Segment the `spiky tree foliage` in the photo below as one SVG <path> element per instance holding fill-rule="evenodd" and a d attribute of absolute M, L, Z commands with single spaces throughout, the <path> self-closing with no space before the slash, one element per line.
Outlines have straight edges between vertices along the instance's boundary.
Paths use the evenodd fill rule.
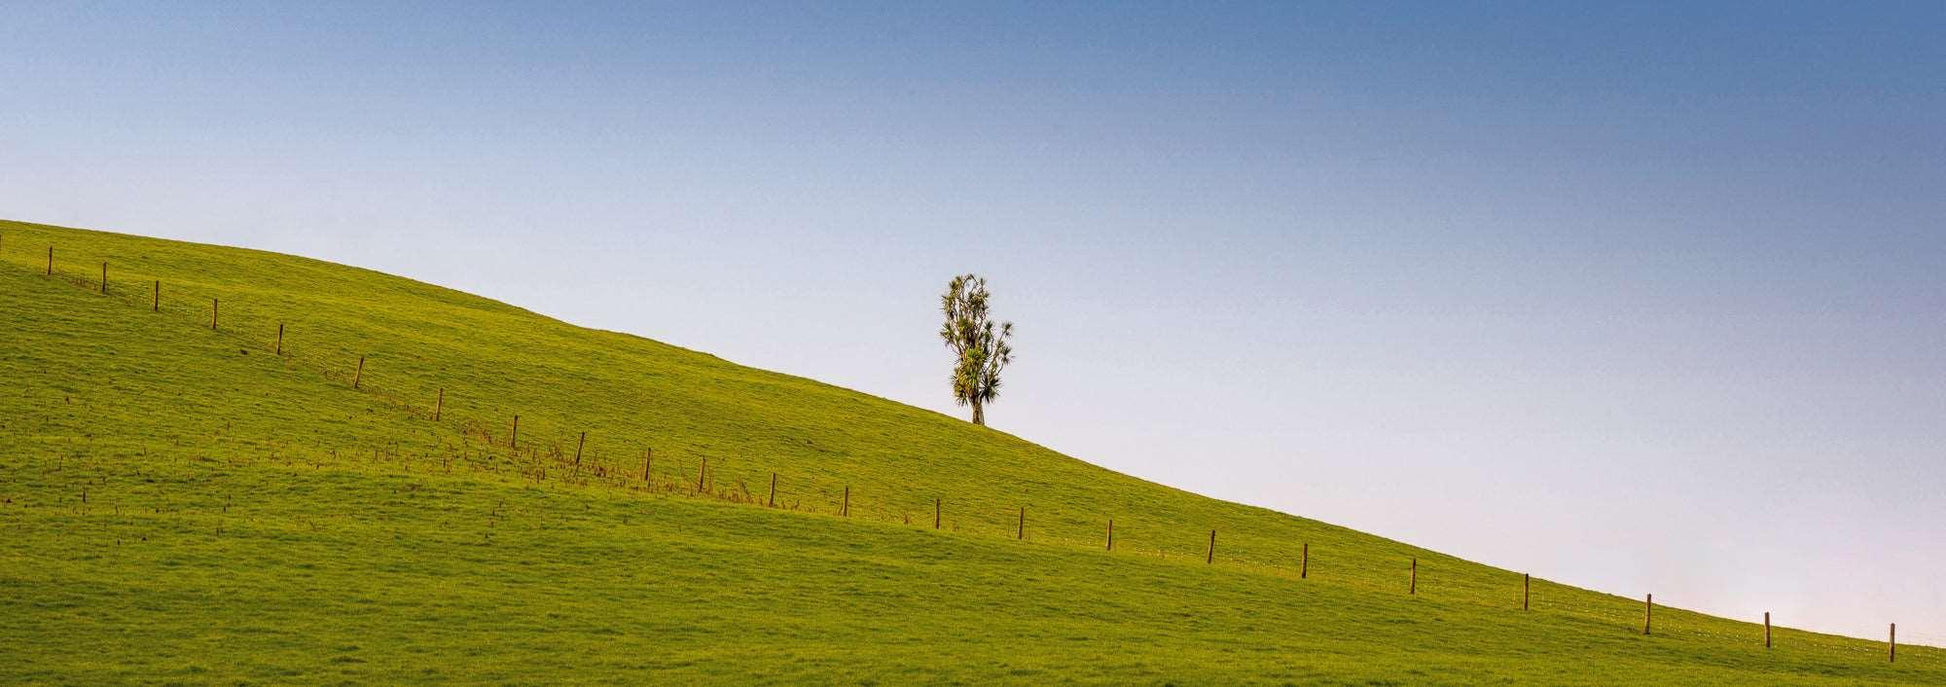
<path fill-rule="evenodd" d="M 941 299 L 944 322 L 939 335 L 956 357 L 951 379 L 952 389 L 956 404 L 972 406 L 972 422 L 984 426 L 984 407 L 997 398 L 1001 384 L 1001 372 L 1011 361 L 1013 351 L 1009 342 L 1012 334 L 1012 322 L 995 322 L 989 317 L 988 303 L 990 295 L 984 278 L 971 274 L 953 277 Z"/>

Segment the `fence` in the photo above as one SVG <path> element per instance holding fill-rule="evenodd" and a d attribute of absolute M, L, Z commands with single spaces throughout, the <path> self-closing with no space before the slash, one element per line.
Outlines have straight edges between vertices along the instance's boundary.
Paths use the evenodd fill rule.
<path fill-rule="evenodd" d="M 845 484 L 840 495 L 819 494 L 831 503 L 804 505 L 802 496 L 780 504 L 778 497 L 781 474 L 771 470 L 767 490 L 760 497 L 740 479 L 733 485 L 719 484 L 705 456 L 693 469 L 679 460 L 672 471 L 665 460 L 659 473 L 653 446 L 642 445 L 640 473 L 619 462 L 612 463 L 585 455 L 589 431 L 580 430 L 571 453 L 559 441 L 521 441 L 519 413 L 507 413 L 504 420 L 457 416 L 447 412 L 447 390 L 439 386 L 429 402 L 412 398 L 366 375 L 371 356 L 346 354 L 308 345 L 301 328 L 284 321 L 276 321 L 274 336 L 267 323 L 224 319 L 221 300 L 173 291 L 160 279 L 114 281 L 111 262 L 99 261 L 99 271 L 76 273 L 62 269 L 72 258 L 62 259 L 55 246 L 48 246 L 39 275 L 177 319 L 195 322 L 245 347 L 267 352 L 292 366 L 304 368 L 397 411 L 454 429 L 461 442 L 447 445 L 441 468 L 450 474 L 455 458 L 465 470 L 511 474 L 517 478 L 587 487 L 600 486 L 716 500 L 768 508 L 825 513 L 848 519 L 854 515 L 853 485 Z M 1117 549 L 1114 519 L 1106 519 L 1103 539 L 1091 542 L 1069 538 L 1032 536 L 1027 506 L 1021 504 L 1014 519 L 1013 538 L 1062 545 L 1085 546 L 1123 554 L 1168 557 L 1168 551 Z M 1656 631 L 1654 595 L 1646 595 L 1640 616 L 1634 617 L 1600 605 L 1577 608 L 1574 612 L 1620 626 L 1638 627 L 1643 636 Z M 1296 542 L 1296 568 L 1233 559 L 1221 562 L 1300 580 L 1311 578 L 1311 542 Z M 1876 653 L 1863 643 L 1817 644 L 1818 650 L 1853 659 L 1874 653 L 1889 663 L 1897 660 L 1897 627 L 1890 624 L 1884 650 Z M 1729 641 L 1760 642 L 1768 650 L 1774 643 L 1770 614 L 1764 613 L 1761 633 L 1747 637 L 1693 628 L 1683 633 Z M 1419 596 L 1420 561 L 1415 557 L 1404 560 L 1399 587 L 1407 596 Z M 865 517 L 911 525 L 911 510 L 877 505 Z M 1197 552 L 1205 565 L 1219 564 L 1218 529 L 1209 530 L 1206 548 Z M 1521 573 L 1518 582 L 1519 610 L 1528 611 L 1533 607 L 1532 576 Z M 946 498 L 934 496 L 931 529 L 945 529 Z M 0 235 L 0 267 L 18 267 L 5 259 L 6 237 Z M 399 454 L 376 449 L 372 460 L 404 459 Z M 502 427 L 506 430 L 504 443 L 497 437 Z"/>

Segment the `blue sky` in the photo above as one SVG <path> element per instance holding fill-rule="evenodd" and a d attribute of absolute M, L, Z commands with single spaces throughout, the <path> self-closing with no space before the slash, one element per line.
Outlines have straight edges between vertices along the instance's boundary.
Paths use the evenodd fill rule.
<path fill-rule="evenodd" d="M 584 325 L 623 330 L 949 412 L 946 352 L 933 337 L 935 294 L 958 271 L 988 275 L 1001 313 L 1017 322 L 1019 359 L 989 420 L 998 427 L 1100 464 L 1197 491 L 1312 516 L 1551 578 L 1745 618 L 1875 637 L 1896 620 L 1912 639 L 1946 645 L 1946 457 L 1946 40 L 1946 4 L 1440 3 L 1100 5 L 346 4 L 322 7 L 19 3 L 0 29 L 0 216 L 295 252 L 385 270 L 489 295 Z"/>

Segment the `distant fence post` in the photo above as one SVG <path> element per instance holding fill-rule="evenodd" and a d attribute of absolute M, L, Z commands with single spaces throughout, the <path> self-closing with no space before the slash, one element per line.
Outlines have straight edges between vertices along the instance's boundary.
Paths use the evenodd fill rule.
<path fill-rule="evenodd" d="M 1523 584 L 1522 605 L 1523 611 L 1530 610 L 1531 582 L 1531 574 L 1523 573 Z"/>
<path fill-rule="evenodd" d="M 54 247 L 50 245 L 47 251 L 47 256 L 45 276 L 50 276 L 51 278 L 54 256 Z"/>
<path fill-rule="evenodd" d="M 770 483 L 769 496 L 767 502 L 767 507 L 775 507 L 775 499 L 777 479 L 777 475 L 774 471 L 771 475 Z"/>
<path fill-rule="evenodd" d="M 1653 597 L 1652 593 L 1646 595 L 1645 599 L 1644 632 L 1645 635 L 1650 635 L 1652 626 Z"/>
<path fill-rule="evenodd" d="M 841 517 L 848 517 L 849 513 L 849 494 L 850 490 L 849 485 L 845 485 L 843 491 L 843 499 L 841 507 Z"/>
<path fill-rule="evenodd" d="M 1107 540 L 1106 551 L 1113 551 L 1114 541 L 1114 527 L 1113 520 L 1111 517 L 1107 522 Z"/>
<path fill-rule="evenodd" d="M 1213 564 L 1214 553 L 1216 542 L 1216 529 L 1210 531 L 1208 548 L 1206 558 L 1206 564 Z"/>
<path fill-rule="evenodd" d="M 701 459 L 696 489 L 699 494 L 703 492 L 705 483 L 705 476 L 707 472 L 707 457 Z"/>
<path fill-rule="evenodd" d="M 512 428 L 510 438 L 510 448 L 517 450 L 517 446 L 518 428 L 520 416 L 515 414 L 512 421 Z"/>
<path fill-rule="evenodd" d="M 575 473 L 577 476 L 582 460 L 582 453 L 585 446 L 586 431 L 580 432 L 574 464 Z"/>
<path fill-rule="evenodd" d="M 1764 614 L 1764 644 L 1766 649 L 1770 649 L 1772 645 L 1771 614 L 1767 610 Z"/>
<path fill-rule="evenodd" d="M 645 460 L 643 474 L 643 481 L 653 487 L 651 472 L 652 467 L 653 453 L 652 447 L 645 449 Z"/>
<path fill-rule="evenodd" d="M 1019 511 L 1019 517 L 1017 527 L 1017 540 L 1024 540 L 1024 524 L 1025 510 L 1023 505 Z"/>
<path fill-rule="evenodd" d="M 941 499 L 937 496 L 935 499 L 935 530 L 941 529 Z"/>
<path fill-rule="evenodd" d="M 100 293 L 104 295 L 108 294 L 108 264 L 105 260 L 101 266 L 101 272 Z"/>
<path fill-rule="evenodd" d="M 1409 595 L 1416 595 L 1416 558 L 1412 558 L 1411 563 L 1409 577 Z"/>
<path fill-rule="evenodd" d="M 1308 542 L 1302 544 L 1300 562 L 1300 579 L 1306 579 L 1308 576 Z"/>
<path fill-rule="evenodd" d="M 159 279 L 154 281 L 154 288 L 152 304 L 152 312 L 159 312 L 160 283 Z"/>
<path fill-rule="evenodd" d="M 442 386 L 438 391 L 435 409 L 435 414 L 433 419 L 436 423 L 440 420 L 443 409 L 443 400 L 444 392 Z"/>
<path fill-rule="evenodd" d="M 218 329 L 218 319 L 219 299 L 215 298 L 212 298 L 212 315 L 210 328 L 214 331 Z"/>
<path fill-rule="evenodd" d="M 274 354 L 281 356 L 281 344 L 284 338 L 286 325 L 282 322 L 279 323 L 277 338 L 274 349 Z"/>
<path fill-rule="evenodd" d="M 1896 623 L 1891 623 L 1889 627 L 1888 644 L 1888 662 L 1896 662 Z"/>
<path fill-rule="evenodd" d="M 354 382 L 354 389 L 359 389 L 362 381 L 362 370 L 365 365 L 365 356 L 360 356 L 355 373 Z"/>

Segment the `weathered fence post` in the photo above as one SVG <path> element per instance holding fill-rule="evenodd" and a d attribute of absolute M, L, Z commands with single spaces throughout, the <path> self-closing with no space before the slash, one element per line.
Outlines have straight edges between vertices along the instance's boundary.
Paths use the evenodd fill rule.
<path fill-rule="evenodd" d="M 100 293 L 104 295 L 108 294 L 108 263 L 104 261 L 101 267 L 101 272 Z"/>
<path fill-rule="evenodd" d="M 1891 623 L 1889 627 L 1888 644 L 1888 662 L 1896 662 L 1896 623 Z"/>
<path fill-rule="evenodd" d="M 1764 614 L 1764 643 L 1766 650 L 1772 647 L 1771 613 L 1767 611 Z"/>
<path fill-rule="evenodd" d="M 365 356 L 360 356 L 354 378 L 354 389 L 359 389 L 362 379 L 362 370 L 365 364 Z"/>
<path fill-rule="evenodd" d="M 582 461 L 582 453 L 585 446 L 586 432 L 582 430 L 578 441 L 574 464 L 575 475 L 577 475 Z"/>
<path fill-rule="evenodd" d="M 1017 526 L 1017 540 L 1024 540 L 1024 516 L 1025 510 L 1023 505 L 1019 512 L 1019 518 Z"/>
<path fill-rule="evenodd" d="M 1646 595 L 1645 600 L 1644 631 L 1644 635 L 1650 635 L 1652 626 L 1653 597 L 1652 593 Z"/>
<path fill-rule="evenodd" d="M 1114 530 L 1113 519 L 1109 518 L 1107 522 L 1106 551 L 1113 551 L 1114 541 Z"/>
<path fill-rule="evenodd" d="M 937 496 L 935 499 L 935 529 L 938 530 L 941 526 L 941 499 Z"/>
<path fill-rule="evenodd" d="M 518 428 L 520 416 L 516 414 L 513 416 L 512 427 L 510 438 L 510 448 L 511 448 L 517 451 L 517 444 Z"/>
<path fill-rule="evenodd" d="M 434 420 L 436 423 L 440 420 L 443 409 L 443 400 L 444 392 L 442 386 L 438 391 L 436 402 Z"/>
<path fill-rule="evenodd" d="M 210 328 L 214 331 L 218 329 L 218 321 L 219 299 L 215 298 L 212 298 L 212 316 Z"/>
<path fill-rule="evenodd" d="M 1523 611 L 1530 610 L 1531 580 L 1531 574 L 1523 573 L 1523 586 L 1522 605 Z"/>
<path fill-rule="evenodd" d="M 696 489 L 699 494 L 703 492 L 705 483 L 705 476 L 707 472 L 707 457 L 701 459 Z"/>
<path fill-rule="evenodd" d="M 1300 579 L 1306 579 L 1308 576 L 1308 541 L 1302 545 L 1300 563 Z"/>
<path fill-rule="evenodd" d="M 159 279 L 154 281 L 154 293 L 152 303 L 152 312 L 159 312 L 160 283 Z"/>
<path fill-rule="evenodd" d="M 777 475 L 774 471 L 771 475 L 769 494 L 767 502 L 767 507 L 775 507 L 775 499 L 777 479 Z"/>
<path fill-rule="evenodd" d="M 1416 571 L 1417 567 L 1416 562 L 1416 557 L 1411 560 L 1410 576 L 1409 579 L 1409 594 L 1416 595 Z"/>
<path fill-rule="evenodd" d="M 1212 529 L 1210 532 L 1208 549 L 1206 559 L 1206 564 L 1213 564 L 1214 553 L 1216 541 L 1216 530 Z"/>
<path fill-rule="evenodd" d="M 51 277 L 54 257 L 54 247 L 50 245 L 47 251 L 47 256 L 45 276 Z"/>
<path fill-rule="evenodd" d="M 848 517 L 849 513 L 849 485 L 845 485 L 843 492 L 843 501 L 841 507 L 841 517 Z"/>
<path fill-rule="evenodd" d="M 279 325 L 277 337 L 274 349 L 274 354 L 281 356 L 281 344 L 284 338 L 286 325 L 280 321 Z"/>
<path fill-rule="evenodd" d="M 652 448 L 645 448 L 645 460 L 643 474 L 643 480 L 652 487 L 652 468 L 653 452 Z"/>

